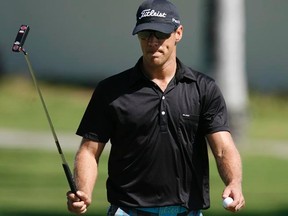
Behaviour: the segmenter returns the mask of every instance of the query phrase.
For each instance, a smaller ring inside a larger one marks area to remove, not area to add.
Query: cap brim
[[[174,25],[162,23],[143,23],[136,26],[135,27],[132,33],[134,35],[141,31],[148,30],[152,30],[161,32],[166,34],[170,34],[174,31],[175,27]]]

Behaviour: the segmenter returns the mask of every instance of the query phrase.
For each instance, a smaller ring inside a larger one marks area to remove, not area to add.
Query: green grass
[[[30,130],[49,130],[49,126],[37,92],[31,79],[22,77],[6,77],[1,79],[0,80],[0,99],[1,103],[0,110],[0,127]],[[93,90],[93,89],[65,86],[52,86],[42,82],[38,82],[50,115],[56,130],[65,131],[75,131],[84,112]]]
[[[243,177],[243,190],[246,200],[246,209],[239,213],[239,215],[270,215],[277,216],[288,215],[287,197],[288,192],[287,181],[288,177],[287,167],[287,160],[269,156],[256,156],[249,154],[246,156],[245,152],[242,152],[243,168],[244,172]],[[207,215],[215,215],[211,213],[217,212],[221,215],[233,215],[228,213],[223,212],[220,202],[220,195],[223,189],[223,184],[219,178],[214,162],[211,159],[211,195],[212,203],[211,210],[207,211]]]
[[[1,205],[0,212],[0,216],[19,215],[67,215],[65,194],[68,187],[60,162],[58,155],[54,152],[47,151],[16,149],[0,149],[0,189],[1,193],[0,200]],[[277,216],[283,216],[288,214],[287,197],[288,192],[287,181],[288,177],[287,166],[287,160],[279,159],[274,157],[254,156],[243,156],[244,177],[243,188],[247,204],[246,209],[237,215],[244,215],[248,216],[257,215],[268,216],[272,215]],[[88,215],[104,215],[108,204],[106,200],[105,182],[107,175],[107,153],[104,153],[100,161],[99,176],[94,192],[93,204],[90,206]],[[211,195],[212,205],[210,210],[204,212],[206,216],[235,215],[224,210],[221,205],[221,193],[223,189],[223,184],[220,179],[216,170],[215,164],[213,159],[211,159]],[[73,154],[70,153],[66,155],[68,161],[72,164],[73,158]]]
[[[243,187],[247,205],[245,210],[236,215],[255,216],[283,216],[288,214],[287,196],[288,192],[287,151],[286,145],[288,138],[288,100],[287,96],[277,97],[269,95],[252,94],[249,99],[249,115],[248,138],[239,144],[243,161],[244,178]],[[29,149],[9,149],[0,147],[0,216],[34,216],[38,215],[55,216],[69,215],[66,209],[66,199],[65,194],[68,187],[62,168],[60,159],[56,150],[44,151]],[[31,80],[19,77],[5,77],[0,80],[0,128],[49,132],[49,127],[38,96]],[[40,86],[54,124],[56,131],[65,131],[74,134],[92,93],[93,89],[67,86],[53,86],[41,82]],[[104,215],[107,208],[105,185],[108,155],[104,154],[101,160],[100,169],[100,175],[94,191],[94,203],[89,209],[88,215]],[[204,216],[216,216],[235,215],[224,210],[221,206],[221,196],[223,185],[216,170],[214,160],[211,158],[211,197],[212,205],[209,211],[204,211]],[[72,165],[75,152],[65,152],[68,162]]]
[[[19,149],[0,149],[0,174],[1,178],[0,183],[0,189],[1,193],[0,200],[1,206],[0,211],[0,215],[29,215],[31,214],[40,215],[44,212],[51,215],[57,214],[64,215],[67,213],[66,206],[66,194],[68,187],[62,167],[60,158],[56,152],[35,150]],[[95,197],[95,201],[91,207],[91,212],[103,212],[107,207],[105,188],[105,184],[107,165],[107,155],[103,155],[100,166],[101,168],[99,174],[101,176],[98,180],[94,195]],[[70,153],[66,155],[68,161],[72,164],[74,154]]]
[[[249,102],[249,124],[250,122],[249,129],[249,136],[252,138],[262,139],[281,140],[288,140],[288,135],[287,131],[288,125],[288,95],[277,96],[273,95],[269,95],[251,94]]]
[[[0,111],[0,127],[34,130],[48,130],[49,128],[43,109],[33,83],[30,78],[16,77],[5,77],[0,80],[0,98],[1,102]],[[248,128],[248,134],[250,138],[263,139],[267,139],[288,140],[287,126],[288,118],[288,96],[278,96],[256,94],[252,94],[249,99],[248,116],[249,123]],[[77,127],[93,91],[93,89],[67,86],[53,85],[40,82],[39,84],[51,117],[56,129],[62,131],[74,131]]]
[[[0,127],[8,128],[34,130],[48,130],[49,128],[42,106],[32,81],[29,77],[25,78],[21,77],[5,77],[0,80],[0,99],[1,103],[0,110]],[[252,94],[249,98],[248,117],[248,138],[257,139],[288,140],[287,126],[288,118],[288,96],[278,96],[256,94]],[[47,106],[56,130],[59,131],[74,131],[77,127],[93,91],[93,89],[67,86],[57,86],[40,82],[39,84],[41,89]]]

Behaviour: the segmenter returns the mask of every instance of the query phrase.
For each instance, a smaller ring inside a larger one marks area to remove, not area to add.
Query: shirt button
[[[164,115],[166,114],[165,111],[162,111],[161,114]]]
[[[162,96],[162,100],[166,99],[165,98],[165,96]]]

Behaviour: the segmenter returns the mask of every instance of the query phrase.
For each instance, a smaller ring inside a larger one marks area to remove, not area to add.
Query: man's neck
[[[167,87],[169,83],[173,78],[175,76],[177,65],[176,61],[170,61],[172,62],[168,62],[164,65],[158,66],[154,66],[148,65],[144,63],[143,66],[143,71],[145,75],[146,76],[152,81],[158,85],[160,89],[164,92]]]

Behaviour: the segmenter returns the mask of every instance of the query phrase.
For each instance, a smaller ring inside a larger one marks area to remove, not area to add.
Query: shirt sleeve
[[[84,138],[92,140],[98,142],[106,143],[109,141],[112,127],[111,120],[108,109],[109,107],[104,93],[106,88],[101,87],[101,81],[94,91],[89,103],[83,116],[77,131],[76,130],[76,134]]]
[[[223,96],[219,88],[216,84],[214,80],[210,80],[205,87],[204,96],[203,98],[204,102],[202,109],[202,121],[204,128],[205,134],[209,134],[221,131],[230,131],[228,119],[228,116],[226,104]]]

